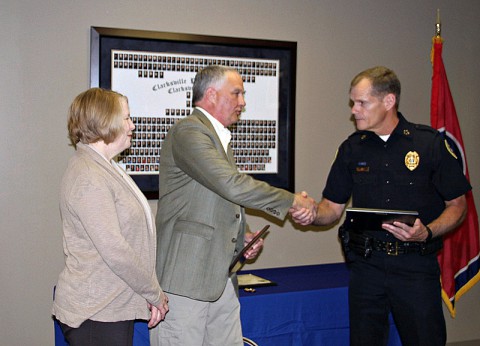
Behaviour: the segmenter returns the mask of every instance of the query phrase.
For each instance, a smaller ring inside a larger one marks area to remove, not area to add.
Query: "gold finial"
[[[441,35],[441,26],[440,13],[440,9],[437,9],[437,15],[435,29],[435,33],[436,37],[440,37]]]

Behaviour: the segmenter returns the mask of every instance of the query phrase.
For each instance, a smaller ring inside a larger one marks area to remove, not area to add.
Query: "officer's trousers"
[[[388,315],[392,314],[403,345],[408,346],[444,346],[446,342],[446,329],[442,306],[440,272],[436,254],[422,255],[415,253],[392,256],[385,253],[374,251],[368,259],[356,254],[352,254],[353,261],[349,264],[351,271],[349,289],[350,342],[351,346],[362,346],[387,345],[389,328]]]

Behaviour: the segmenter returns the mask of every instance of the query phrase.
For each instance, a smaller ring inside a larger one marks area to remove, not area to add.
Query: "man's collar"
[[[399,111],[397,114],[399,121],[397,125],[394,129],[390,135],[390,137],[395,136],[400,136],[404,138],[411,139],[413,138],[412,124],[407,121]],[[380,137],[372,131],[359,131],[361,141],[365,141],[365,140]]]
[[[208,112],[204,109],[200,107],[197,106],[196,109],[197,109],[203,113],[210,122],[221,141],[226,153],[226,151],[231,139],[231,133],[229,129],[225,127],[215,118]]]

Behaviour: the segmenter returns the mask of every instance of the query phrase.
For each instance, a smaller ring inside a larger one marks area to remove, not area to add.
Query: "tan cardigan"
[[[58,320],[72,327],[77,327],[87,319],[106,322],[139,319],[149,319],[148,302],[156,306],[160,303],[161,290],[155,274],[156,233],[151,214],[146,212],[139,197],[125,180],[131,178],[127,175],[122,176],[115,168],[96,152],[86,145],[80,144],[70,161],[62,181],[60,199],[60,208],[63,230],[63,243],[65,258],[65,267],[59,277],[52,312]]]

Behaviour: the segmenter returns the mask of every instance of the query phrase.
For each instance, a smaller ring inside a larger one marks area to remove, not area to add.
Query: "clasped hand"
[[[317,205],[314,199],[308,196],[307,192],[303,191],[295,194],[294,201],[292,206],[289,210],[293,220],[297,223],[301,225],[309,225],[315,220],[317,211]]]

